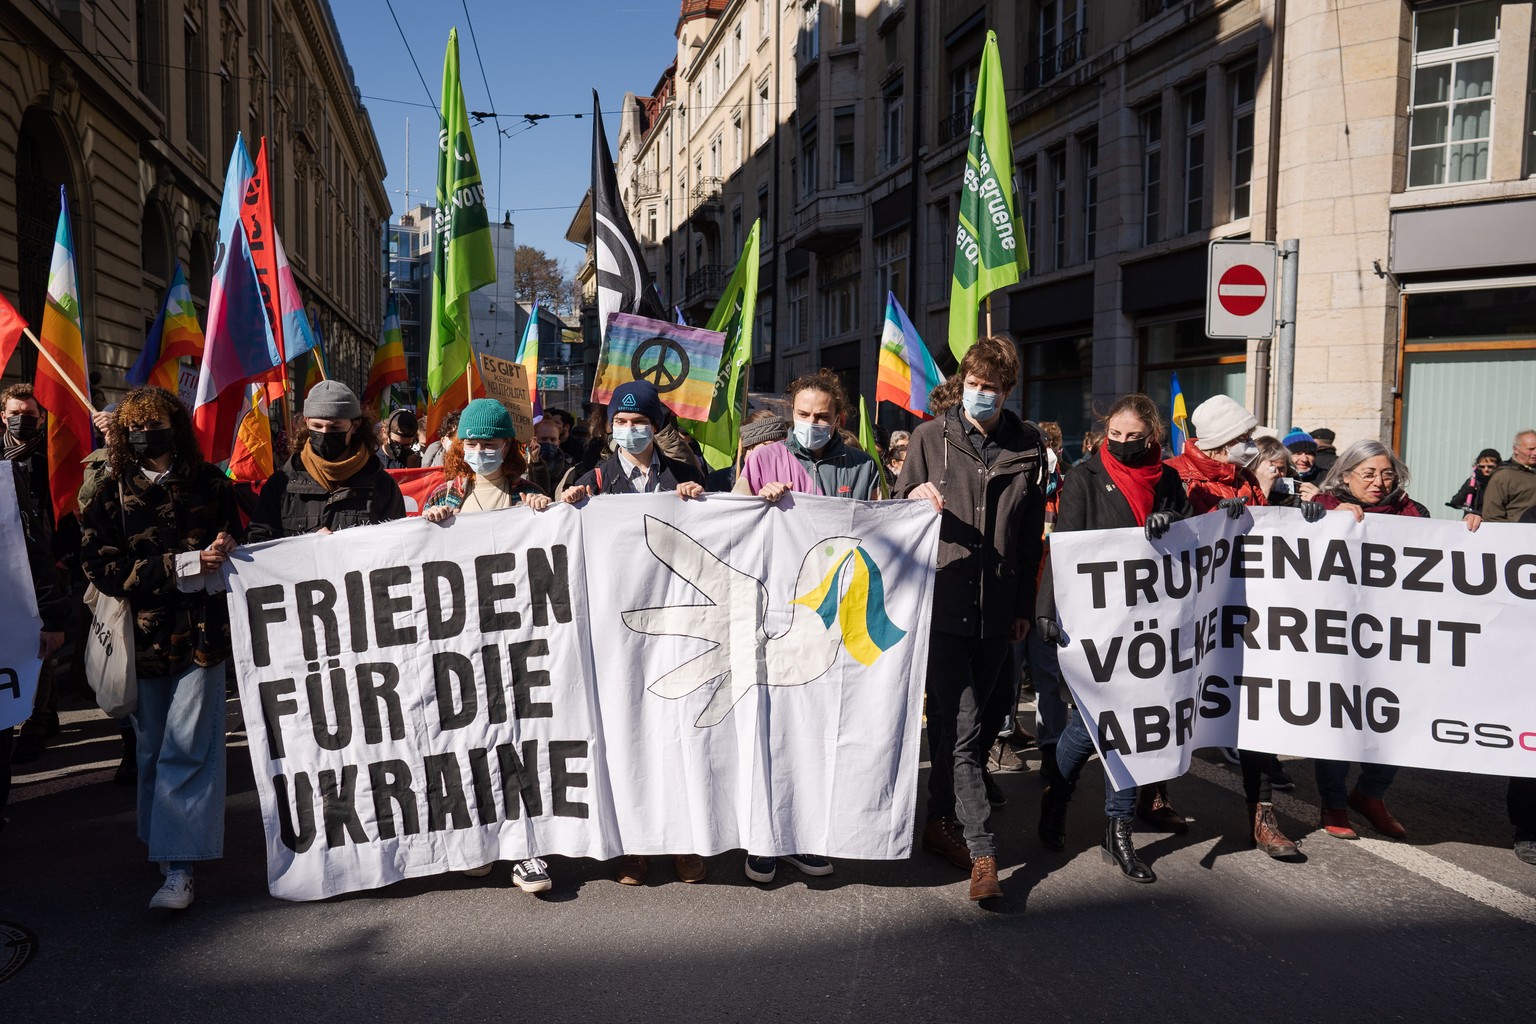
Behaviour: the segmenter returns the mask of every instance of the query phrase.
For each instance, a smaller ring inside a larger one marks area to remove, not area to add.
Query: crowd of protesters
[[[224,705],[231,640],[220,567],[238,545],[381,523],[406,516],[406,504],[392,471],[439,467],[443,476],[421,509],[426,520],[585,501],[594,496],[670,492],[687,501],[729,491],[777,503],[795,491],[865,501],[891,497],[928,502],[942,514],[926,675],[926,729],[931,766],[920,847],[969,874],[972,901],[1001,896],[991,811],[1007,801],[992,773],[1022,768],[1022,749],[1037,747],[1043,783],[1037,838],[1051,852],[1065,847],[1067,806],[1094,751],[1091,727],[1061,680],[1052,533],[1134,527],[1157,539],[1179,519],[1275,505],[1295,508],[1309,524],[1331,513],[1425,517],[1427,508],[1409,494],[1410,470],[1387,444],[1363,438],[1338,451],[1330,429],[1296,430],[1278,438],[1230,396],[1209,396],[1193,410],[1185,450],[1172,456],[1159,408],[1144,394],[1123,395],[1106,410],[1072,462],[1057,424],[1031,422],[1006,407],[1020,377],[1017,349],[1006,337],[987,337],[972,347],[930,401],[931,417],[867,453],[848,429],[850,402],[838,376],[825,369],[794,380],[778,408],[756,409],[743,422],[739,463],[711,473],[651,383],[629,382],[581,419],[562,409],[547,409],[529,443],[518,442],[510,414],[498,402],[480,398],[445,418],[436,438],[406,409],[374,425],[349,387],[331,379],[315,385],[278,443],[282,459],[258,493],[239,495],[223,472],[202,459],[186,407],[170,391],[140,387],[94,421],[103,442],[90,460],[77,514],[58,520],[51,514],[42,410],[26,384],[3,391],[4,458],[10,461],[42,628],[38,643],[45,665],[33,715],[19,730],[0,731],[0,829],[14,764],[37,760],[58,728],[55,653],[83,628],[79,594],[86,582],[131,608],[140,702],[123,725],[124,756],[116,781],[136,786],[138,836],[165,876],[150,906],[178,910],[192,903],[194,864],[222,857],[225,793]],[[1447,502],[1473,531],[1484,523],[1536,522],[1536,429],[1516,435],[1508,460],[1492,447],[1478,453],[1465,483]],[[1396,768],[1366,763],[1350,787],[1351,764],[1315,761],[1322,833],[1340,839],[1358,838],[1351,812],[1385,837],[1409,834],[1384,802]],[[1132,882],[1156,881],[1135,847],[1133,824],[1184,831],[1166,784],[1117,790],[1106,782],[1103,858]],[[1295,786],[1277,755],[1231,751],[1246,799],[1245,836],[1272,858],[1299,855],[1274,813],[1273,791]],[[1517,857],[1536,865],[1536,779],[1511,779],[1507,799]],[[778,859],[748,851],[744,871],[755,883],[771,882],[781,862],[813,877],[833,874],[833,863],[814,850]],[[537,855],[513,865],[511,881],[526,892],[545,892],[555,883]],[[649,859],[626,855],[615,865],[618,882],[639,886],[649,877]],[[673,865],[682,882],[706,878],[705,858],[680,851]],[[1017,715],[1020,681],[1035,691],[1034,734]]]

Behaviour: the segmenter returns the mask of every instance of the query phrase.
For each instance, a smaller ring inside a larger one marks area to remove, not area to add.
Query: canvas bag
[[[105,595],[92,583],[84,593],[84,602],[91,611],[92,619],[85,637],[85,669],[87,681],[95,692],[99,708],[114,718],[126,717],[136,711],[138,695],[133,627],[133,612],[127,599]]]

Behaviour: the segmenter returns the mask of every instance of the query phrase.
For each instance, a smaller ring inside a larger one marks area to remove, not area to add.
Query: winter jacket
[[[771,482],[787,483],[795,492],[852,498],[858,500],[874,500],[878,498],[878,467],[871,456],[846,444],[839,435],[834,437],[819,458],[807,450],[791,435],[783,440],[759,446],[749,453],[744,462],[742,480],[753,495]]]
[[[61,632],[67,629],[73,616],[74,604],[70,601],[67,587],[59,576],[49,543],[49,533],[44,517],[40,516],[18,466],[12,462],[12,473],[15,480],[18,509],[37,608],[44,632]]]
[[[224,595],[179,589],[176,555],[204,550],[222,532],[239,537],[239,521],[232,484],[215,466],[200,462],[191,468],[176,464],[157,484],[136,470],[125,481],[106,480],[85,508],[81,555],[84,574],[105,595],[126,598],[133,611],[136,665],[139,676],[154,678],[178,674],[192,664],[209,668],[230,655],[229,623]]]
[[[1364,507],[1366,513],[1406,515],[1429,519],[1429,512],[1426,506],[1404,495],[1396,499],[1391,505]],[[1344,492],[1326,492],[1319,495],[1315,501],[1326,509],[1333,510],[1349,505],[1361,506],[1362,502],[1351,494]]]
[[[622,462],[620,454],[616,452],[607,457],[592,470],[579,477],[573,486],[585,486],[594,494],[626,494],[635,493],[628,476],[628,465]],[[688,462],[675,460],[662,453],[659,447],[653,447],[653,456],[658,462],[660,490],[673,491],[680,483],[691,482],[703,484],[704,475],[696,466]]]
[[[301,455],[295,453],[284,468],[274,473],[262,487],[258,506],[251,518],[247,539],[252,543],[315,532],[323,528],[335,531],[351,527],[375,524],[402,518],[406,515],[404,500],[397,483],[381,466],[377,457],[371,457],[361,470],[332,492],[328,492],[305,470]]]
[[[1217,462],[1192,445],[1186,445],[1182,453],[1164,461],[1183,479],[1188,495],[1192,514],[1198,515],[1215,509],[1221,500],[1237,497],[1244,497],[1250,507],[1266,505],[1266,500],[1257,482],[1250,473],[1235,464]]]
[[[1487,522],[1518,522],[1525,511],[1536,505],[1536,467],[1527,466],[1511,460],[1502,463],[1490,478],[1484,493],[1482,515]]]
[[[971,445],[958,407],[917,427],[909,439],[908,454],[894,493],[905,498],[923,482],[933,482],[944,499],[933,603],[933,629],[962,636],[1009,637],[1016,618],[1033,619],[1043,543],[1044,507],[1044,444],[1037,428],[1006,409],[993,435],[1002,450],[989,468]]]
[[[1488,481],[1492,477],[1484,477],[1474,471],[1447,503],[1447,507],[1454,509],[1464,514],[1481,514]]]
[[[1060,505],[1053,535],[1067,532],[1139,527],[1129,503],[1114,482],[1102,460],[1106,456],[1102,447],[1067,474],[1064,480]],[[1178,472],[1166,462],[1155,489],[1151,513],[1168,512],[1177,520],[1188,518],[1194,513]],[[1056,614],[1054,579],[1055,555],[1051,555],[1046,561],[1036,612],[1037,616],[1054,618]]]

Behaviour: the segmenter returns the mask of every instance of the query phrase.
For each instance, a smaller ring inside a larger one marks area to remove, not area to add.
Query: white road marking
[[[1335,844],[1369,853],[1424,879],[1528,924],[1536,925],[1536,899],[1456,865],[1421,848],[1395,841],[1372,837],[1362,832],[1359,841]],[[1204,781],[1243,796],[1242,780],[1232,772],[1197,758],[1191,761],[1190,773]],[[1276,809],[1290,818],[1306,823],[1314,822],[1318,816],[1317,806],[1277,791],[1273,796]]]

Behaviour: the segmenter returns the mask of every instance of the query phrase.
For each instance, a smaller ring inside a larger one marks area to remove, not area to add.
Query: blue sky
[[[583,254],[562,236],[590,180],[591,88],[600,90],[611,147],[616,143],[617,114],[625,91],[647,94],[674,57],[678,0],[558,0],[552,4],[518,0],[393,0],[393,7],[436,103],[449,29],[459,29],[462,82],[468,109],[501,113],[500,175],[498,184],[498,133],[490,120],[472,130],[493,221],[500,222],[502,209],[512,208],[518,243],[540,247],[570,268]],[[385,158],[394,219],[411,204],[431,201],[435,182],[436,117],[384,0],[332,0],[333,13]],[[530,129],[522,113],[577,114],[583,118],[549,117]],[[410,203],[406,203],[406,118],[410,118]],[[489,80],[489,94],[470,37],[470,18]]]

